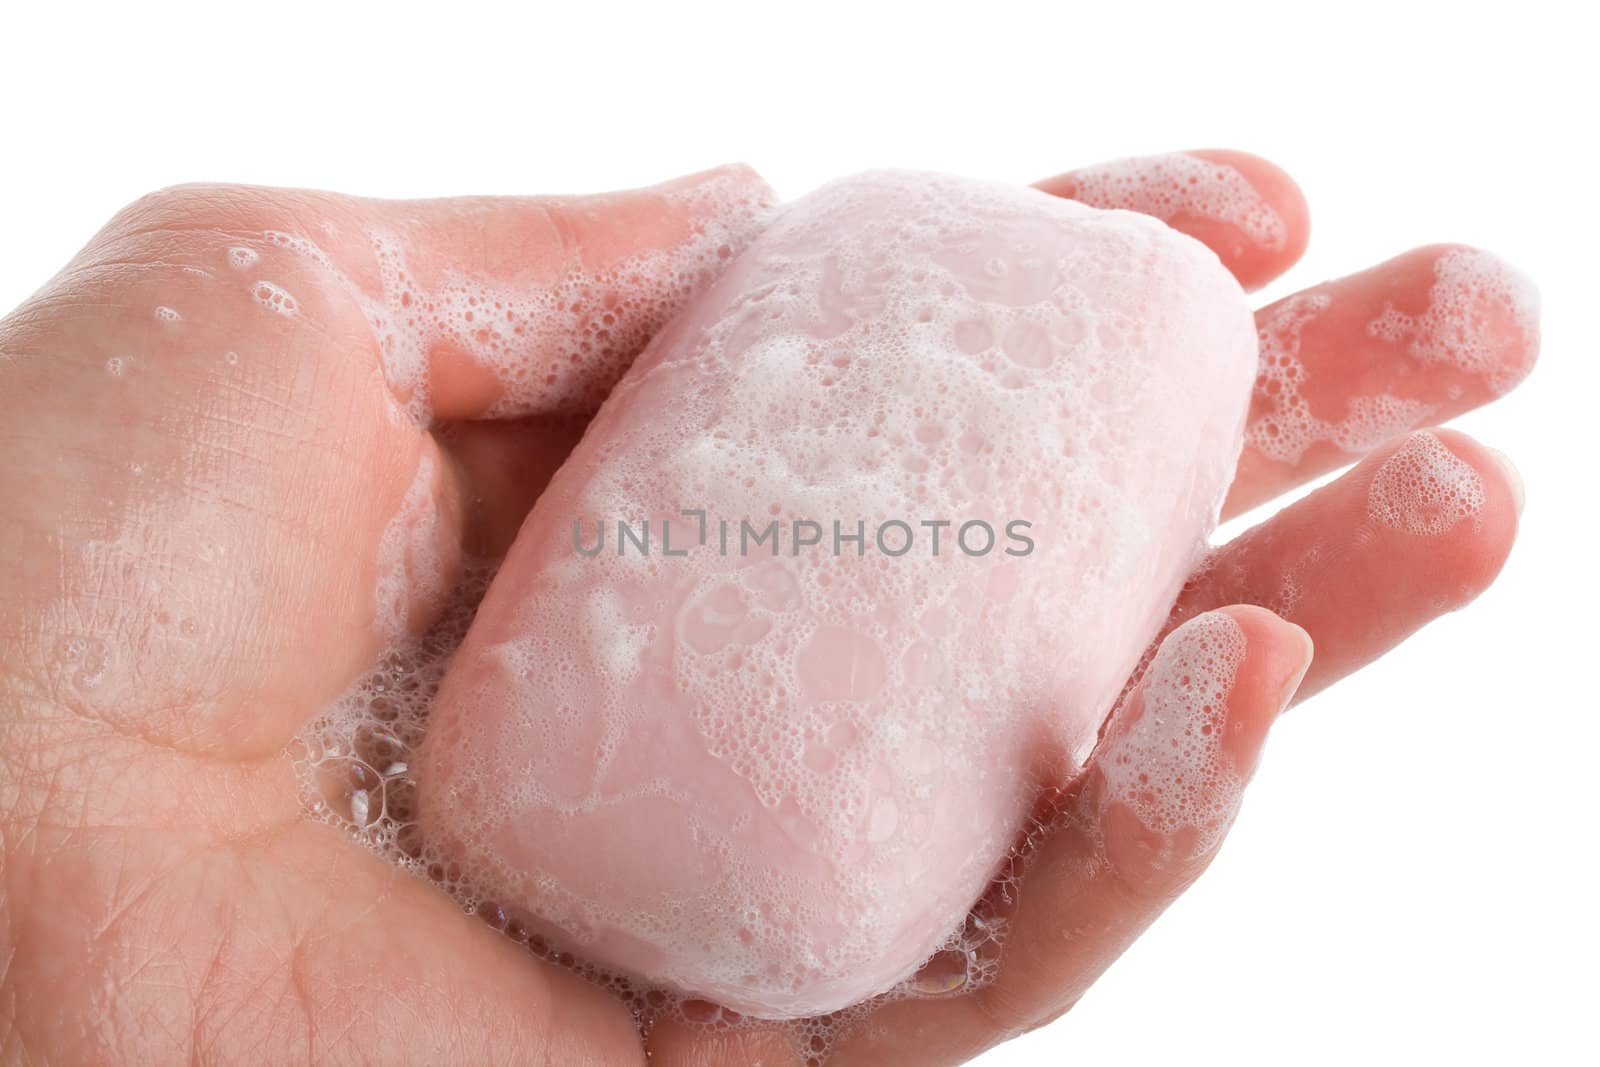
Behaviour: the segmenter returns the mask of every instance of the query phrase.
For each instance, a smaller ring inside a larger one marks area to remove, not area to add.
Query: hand
[[[657,1025],[643,1041],[624,1006],[567,971],[544,963],[330,827],[303,817],[287,747],[299,728],[373,662],[400,628],[423,629],[440,605],[421,559],[447,587],[468,557],[502,554],[534,499],[622,368],[674,309],[749,233],[770,194],[750,171],[730,168],[644,191],[591,198],[389,202],[232,186],[162,191],[125,209],[60,275],[0,324],[0,393],[7,449],[0,528],[0,905],[0,1047],[6,1056],[85,1062],[196,1060],[643,1063],[747,1064],[801,1063],[814,1054],[790,1028]],[[989,985],[939,999],[891,1001],[833,1035],[830,1063],[953,1063],[1061,1013],[1209,862],[1270,724],[1291,693],[1319,690],[1484,589],[1515,534],[1518,483],[1497,455],[1453,432],[1383,442],[1387,435],[1454,415],[1501,393],[1529,370],[1538,341],[1527,310],[1504,285],[1468,288],[1465,327],[1428,349],[1430,296],[1443,258],[1474,253],[1426,248],[1262,310],[1270,350],[1229,507],[1238,511],[1370,451],[1351,472],[1218,551],[1185,590],[1172,621],[1226,610],[1246,641],[1220,723],[1232,768],[1201,798],[1210,830],[1162,833],[1160,775],[1139,796],[1120,789],[1160,701],[1162,721],[1203,721],[1172,670],[1208,623],[1178,627],[1115,712],[1086,774],[1051,804],[1018,893],[1000,900],[1010,930]],[[1248,287],[1265,283],[1296,260],[1308,236],[1303,201],[1286,176],[1252,156],[1210,153],[1053,178],[1048,192],[1153,211],[1212,246]],[[1480,495],[1448,499],[1401,475],[1444,465]],[[475,354],[502,342],[521,356],[521,375],[489,374]],[[420,346],[396,322],[420,314],[433,325]]]

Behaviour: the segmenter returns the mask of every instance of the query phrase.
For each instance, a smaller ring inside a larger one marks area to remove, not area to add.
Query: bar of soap
[[[637,359],[525,523],[452,666],[435,707],[418,774],[424,832],[462,866],[463,879],[591,963],[761,1017],[799,1017],[840,1009],[905,980],[955,931],[1022,831],[1044,774],[1072,774],[1204,545],[1236,461],[1257,357],[1252,315],[1240,287],[1204,246],[1140,215],[1085,207],[1032,190],[920,173],[875,172],[835,182],[792,204]]]

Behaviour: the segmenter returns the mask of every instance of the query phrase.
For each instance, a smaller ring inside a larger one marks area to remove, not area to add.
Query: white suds
[[[237,269],[244,270],[254,266],[260,259],[259,253],[249,247],[236,246],[228,249],[227,255],[230,264]]]
[[[268,310],[285,317],[293,317],[298,314],[299,304],[295,297],[273,282],[262,280],[254,283],[251,288],[251,295],[259,303]]]
[[[431,359],[441,349],[469,359],[499,381],[503,393],[487,413],[488,417],[592,413],[638,352],[692,294],[705,287],[762,226],[770,212],[770,193],[763,184],[735,174],[725,174],[661,193],[664,211],[683,215],[691,233],[667,249],[631,256],[597,271],[576,258],[549,282],[502,283],[460,271],[446,271],[437,283],[425,284],[411,266],[405,241],[395,233],[374,231],[369,235],[379,268],[380,292],[368,294],[349,280],[318,245],[304,236],[267,230],[265,240],[314,262],[357,300],[377,340],[386,378],[414,421],[425,425],[432,417],[430,394]]]
[[[1478,517],[1485,502],[1484,486],[1477,471],[1447,448],[1433,432],[1421,431],[1409,437],[1382,465],[1374,475],[1368,491],[1368,513],[1371,518],[1412,535],[1431,536],[1446,533],[1462,521]]]
[[[1198,850],[1218,842],[1230,824],[1239,804],[1243,781],[1223,743],[1228,725],[1228,699],[1247,646],[1243,630],[1228,614],[1210,611],[1184,623],[1164,639],[1143,680],[1143,710],[1130,722],[1117,726],[1097,762],[1105,781],[1102,804],[1125,804],[1148,830],[1168,835],[1190,827],[1200,832]]]
[[[1538,342],[1539,293],[1530,278],[1496,255],[1476,249],[1456,248],[1443,253],[1434,264],[1435,280],[1426,310],[1417,315],[1406,314],[1390,305],[1367,326],[1370,336],[1391,342],[1406,342],[1409,353],[1425,363],[1446,365],[1483,377],[1496,395],[1505,392],[1524,376]]]
[[[535,918],[511,905],[498,903],[467,877],[455,857],[423,835],[417,817],[416,758],[440,684],[499,565],[479,560],[470,562],[444,602],[437,621],[422,635],[396,633],[374,666],[301,730],[288,749],[299,778],[302,803],[310,817],[345,830],[355,841],[401,869],[431,882],[464,909],[546,962],[566,968],[618,998],[645,1032],[657,1021],[670,1018],[702,1030],[720,1031],[773,1025],[601,968],[546,941]],[[839,1035],[847,1033],[877,1005],[893,1000],[940,998],[974,993],[994,980],[1020,878],[1037,846],[1057,823],[1032,823],[990,891],[919,971],[876,999],[822,1016],[784,1023],[811,1067],[825,1063]],[[93,639],[77,638],[62,643],[62,658],[78,687],[86,690],[97,684],[107,659],[102,645]]]
[[[1092,206],[1133,210],[1167,221],[1181,214],[1235,225],[1246,232],[1258,244],[1271,250],[1283,247],[1288,230],[1281,216],[1234,167],[1183,153],[1123,159],[1085,168],[1074,173],[1074,199]]]
[[[182,317],[180,313],[171,307],[163,306],[158,306],[154,312],[155,318],[159,321],[170,323],[180,321]]]
[[[1330,307],[1332,297],[1326,292],[1309,290],[1279,303],[1258,327],[1259,360],[1255,391],[1257,404],[1246,430],[1247,444],[1269,459],[1296,464],[1314,443],[1329,442],[1348,454],[1361,455],[1417,425],[1435,410],[1431,405],[1390,394],[1349,397],[1345,418],[1335,421],[1314,416],[1302,389],[1309,376],[1300,356],[1302,329]]]

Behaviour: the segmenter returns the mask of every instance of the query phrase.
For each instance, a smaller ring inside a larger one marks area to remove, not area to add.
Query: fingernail
[[[1525,506],[1525,486],[1519,471],[1507,455],[1496,449],[1486,446],[1486,450],[1500,467],[1505,475],[1513,500],[1516,512],[1520,518]]]

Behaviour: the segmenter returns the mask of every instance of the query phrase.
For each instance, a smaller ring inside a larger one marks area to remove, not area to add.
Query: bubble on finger
[[[255,249],[245,246],[233,246],[227,249],[227,258],[230,265],[239,270],[248,270],[257,264],[260,260],[260,254]]]
[[[1433,432],[1423,431],[1411,435],[1380,465],[1368,487],[1367,515],[1387,526],[1415,536],[1437,536],[1448,532],[1462,522],[1477,519],[1486,501],[1484,486],[1477,469],[1454,453]]]
[[[1328,310],[1334,297],[1328,287],[1293,295],[1263,312],[1258,323],[1258,367],[1252,410],[1246,430],[1246,444],[1265,457],[1284,463],[1298,463],[1313,445],[1324,441],[1351,455],[1361,455],[1418,425],[1434,412],[1434,405],[1387,393],[1346,397],[1344,416],[1335,420],[1315,415],[1306,390],[1311,376],[1301,354],[1303,329]]]
[[[1239,227],[1260,247],[1275,250],[1285,246],[1288,229],[1282,217],[1236,167],[1183,152],[1117,160],[1072,172],[1073,199],[1093,206],[1137,211],[1167,221],[1182,216],[1220,222]]]
[[[1243,628],[1226,612],[1209,612],[1192,618],[1169,634],[1161,643],[1131,703],[1123,708],[1095,762],[1104,783],[1100,796],[1102,810],[1113,803],[1126,806],[1147,830],[1171,836],[1185,830],[1198,832],[1196,851],[1207,851],[1219,841],[1234,818],[1244,782],[1224,744],[1228,729],[1228,701],[1247,646]]]
[[[169,324],[177,323],[182,320],[182,315],[175,309],[171,307],[162,305],[155,308],[154,312],[154,316],[158,321]]]
[[[251,297],[264,308],[278,315],[289,318],[295,317],[299,312],[299,303],[295,297],[276,283],[260,279],[250,287]]]
[[[708,285],[764,224],[773,206],[768,188],[740,173],[726,172],[659,191],[663,214],[686,219],[688,236],[663,248],[636,253],[598,267],[581,254],[572,254],[553,278],[510,282],[490,278],[459,265],[446,265],[426,281],[413,267],[414,250],[400,231],[374,229],[368,234],[378,276],[378,292],[370,293],[350,281],[315,240],[285,231],[266,231],[266,242],[302,256],[334,279],[358,302],[375,337],[386,379],[416,424],[430,423],[432,362],[441,351],[492,374],[501,391],[485,416],[591,415],[643,346],[693,294]]]
[[[1457,247],[1443,252],[1434,263],[1434,279],[1425,309],[1416,315],[1399,310],[1392,302],[1367,327],[1371,337],[1402,345],[1415,358],[1426,364],[1448,367],[1480,377],[1496,395],[1504,393],[1525,376],[1538,349],[1540,295],[1531,278],[1500,257],[1480,249]]]

